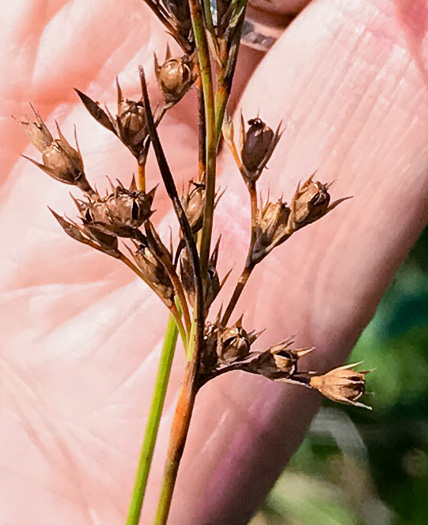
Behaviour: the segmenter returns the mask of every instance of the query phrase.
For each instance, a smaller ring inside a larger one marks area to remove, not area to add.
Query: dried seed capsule
[[[135,190],[129,190],[119,185],[113,194],[108,196],[106,200],[106,204],[112,227],[112,229],[126,227],[133,229],[138,228],[151,216],[152,212],[151,207],[156,189],[152,189],[149,193]]]
[[[192,66],[191,62],[187,56],[176,58],[168,58],[169,51],[167,51],[167,57],[164,63],[160,66],[155,54],[155,71],[158,83],[163,93],[165,103],[170,106],[177,103],[187,92],[193,83]]]
[[[141,244],[138,249],[133,255],[134,259],[144,278],[153,284],[161,297],[163,297],[172,307],[174,299],[174,288],[169,276],[164,266],[157,258],[150,249],[147,244]]]
[[[299,185],[296,191],[291,204],[291,213],[289,219],[289,228],[294,231],[317,220],[329,212],[330,195],[328,192],[329,185],[317,181],[313,181],[314,173],[308,180],[304,182],[302,186]]]
[[[79,208],[87,224],[91,224],[98,229],[122,237],[135,237],[136,230],[151,216],[152,212],[151,208],[156,188],[147,193],[135,190],[135,181],[133,180],[130,189],[126,189],[121,183],[115,187],[112,193],[103,198],[97,196],[87,202],[79,201]]]
[[[312,352],[315,348],[310,348],[294,349],[290,348],[293,343],[292,339],[287,339],[278,344],[261,353],[256,361],[250,363],[252,373],[258,373],[273,380],[284,379],[292,377],[297,371],[298,360],[308,353]]]
[[[205,185],[191,181],[187,191],[181,200],[186,215],[193,233],[197,233],[202,228],[205,203]]]
[[[82,218],[83,226],[84,230],[87,235],[98,243],[104,250],[112,250],[117,252],[118,246],[118,237],[108,229],[99,224],[94,224],[83,219]]]
[[[352,369],[360,363],[343,366],[335,369],[323,375],[315,375],[310,377],[309,384],[312,388],[318,390],[321,394],[330,399],[337,402],[371,409],[372,408],[357,401],[365,392],[365,376],[371,371],[364,371],[358,372]]]
[[[244,358],[249,354],[251,345],[255,341],[259,334],[255,334],[254,332],[247,332],[242,326],[242,317],[231,327],[220,331],[219,342],[217,349],[217,354],[219,359],[223,364],[232,362]]]
[[[118,105],[116,123],[118,134],[124,144],[138,156],[141,152],[148,133],[146,126],[146,118],[144,106],[141,100],[136,102],[128,99],[124,99],[122,91],[118,81],[116,80],[118,96]]]
[[[132,153],[138,160],[145,152],[145,146],[148,133],[146,125],[146,116],[144,106],[142,100],[136,101],[129,100],[124,98],[118,79],[116,79],[117,91],[117,114],[115,117],[100,107],[100,105],[85,94],[76,89],[76,92],[86,108],[93,117],[102,125],[107,129],[113,132]]]
[[[25,158],[33,163],[54,179],[64,183],[77,186],[83,191],[92,194],[93,190],[89,184],[84,173],[83,160],[76,140],[77,150],[70,146],[57,124],[58,139],[54,139],[36,109],[31,106],[35,115],[35,121],[25,120],[18,121],[23,127],[25,132],[33,144],[42,154],[43,164],[39,163],[31,158],[24,156]]]
[[[254,233],[254,242],[251,255],[251,260],[254,264],[259,262],[274,248],[286,240],[290,234],[288,227],[290,209],[280,198],[276,203],[268,202],[258,211],[257,222]]]
[[[259,118],[249,120],[248,123],[250,125],[249,129],[245,132],[245,127],[242,115],[241,116],[241,155],[243,167],[243,175],[246,181],[253,183],[258,179],[271,156],[280,138],[281,134],[279,125],[275,132],[269,127]]]

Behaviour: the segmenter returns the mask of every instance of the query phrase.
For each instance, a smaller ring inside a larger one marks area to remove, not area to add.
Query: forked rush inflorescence
[[[235,142],[234,124],[226,109],[236,63],[246,4],[245,0],[217,0],[215,13],[205,1],[145,0],[181,48],[180,54],[173,56],[168,45],[163,64],[154,56],[154,71],[162,103],[153,110],[150,102],[144,72],[140,66],[141,97],[137,100],[126,99],[116,78],[117,108],[114,114],[84,93],[76,89],[80,99],[92,117],[116,136],[135,158],[138,176],[131,175],[129,185],[113,177],[116,182],[108,181],[109,188],[103,195],[92,187],[86,175],[77,139],[75,149],[70,145],[57,125],[58,139],[54,137],[36,109],[32,106],[33,116],[18,120],[30,140],[42,155],[42,162],[28,159],[57,181],[76,187],[82,194],[72,197],[78,211],[76,219],[66,218],[52,211],[65,233],[74,239],[122,262],[148,285],[170,311],[186,351],[187,363],[179,406],[171,435],[170,456],[163,486],[158,523],[165,523],[196,394],[203,385],[227,372],[237,370],[260,375],[274,382],[299,384],[319,392],[333,401],[356,406],[365,406],[359,401],[365,390],[365,377],[368,371],[356,372],[352,364],[319,374],[302,367],[301,359],[315,348],[294,348],[293,341],[288,338],[265,350],[252,349],[262,332],[244,328],[242,315],[234,324],[230,321],[240,297],[255,267],[295,233],[325,216],[347,198],[331,201],[331,184],[317,179],[315,173],[298,184],[288,203],[282,199],[262,199],[257,186],[284,132],[282,120],[273,129],[257,115],[245,122],[242,112],[239,119],[239,146]],[[221,277],[216,269],[221,253],[221,238],[212,249],[211,238],[213,215],[221,195],[216,187],[215,161],[222,135],[231,152],[248,193],[251,216],[248,251],[245,264],[230,296],[213,316],[211,311],[230,272]],[[180,196],[157,131],[164,117],[194,86],[198,92],[199,162],[191,176],[188,186]],[[163,240],[156,227],[154,206],[157,184],[162,181],[180,224],[177,242]],[[127,525],[137,524],[154,445],[153,441],[141,458]],[[146,161],[151,148],[158,162],[161,179],[147,190]],[[159,383],[164,397],[172,359],[168,356],[168,369],[161,370]],[[175,343],[165,349],[172,355]]]

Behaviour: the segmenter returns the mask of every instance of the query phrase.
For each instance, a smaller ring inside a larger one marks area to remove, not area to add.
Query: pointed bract
[[[32,120],[26,117],[21,120],[15,119],[23,128],[28,138],[35,147],[41,152],[53,142],[53,138],[49,130],[41,117],[39,113],[31,103],[30,106],[33,111],[34,115],[34,119]]]

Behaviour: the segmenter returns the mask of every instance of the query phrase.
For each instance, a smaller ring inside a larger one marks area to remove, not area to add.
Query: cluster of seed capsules
[[[156,188],[149,190],[138,186],[134,176],[128,188],[117,180],[103,196],[92,188],[85,174],[82,157],[76,139],[76,149],[70,145],[57,125],[58,138],[54,138],[36,109],[32,108],[35,117],[18,120],[29,138],[42,155],[42,163],[29,159],[47,174],[58,181],[75,186],[83,192],[83,198],[72,197],[80,214],[76,221],[65,218],[52,211],[55,217],[68,235],[78,241],[126,263],[147,283],[169,309],[175,308],[176,299],[194,306],[195,296],[193,270],[182,238],[174,254],[172,245],[168,248],[162,241],[151,221]],[[254,203],[252,210],[251,240],[246,265],[248,273],[273,250],[298,230],[325,215],[345,199],[330,203],[329,184],[324,184],[311,177],[298,187],[289,205],[281,200],[258,205],[256,185],[281,136],[280,126],[274,131],[259,118],[250,120],[247,128],[241,115],[240,146],[236,148],[232,122],[226,114],[223,130],[223,135],[234,156]],[[248,332],[242,327],[242,318],[230,327],[228,322],[231,314],[226,312],[221,319],[220,313],[215,322],[205,324],[204,345],[199,366],[198,381],[200,387],[211,379],[232,370],[239,370],[262,375],[272,380],[282,382],[295,382],[316,390],[335,401],[364,407],[358,400],[364,392],[366,371],[356,372],[352,365],[338,368],[323,375],[299,371],[299,360],[313,348],[292,349],[292,341],[286,340],[262,352],[252,351],[252,346],[259,334]],[[144,168],[150,143],[150,138],[143,98],[135,102],[125,98],[117,81],[118,102],[116,116],[81,92],[77,92],[85,107],[98,122],[117,136],[135,157],[140,168]],[[157,126],[164,114],[188,92],[195,80],[194,66],[189,55],[172,58],[168,48],[164,63],[160,65],[155,57],[155,72],[165,103],[155,119]],[[205,203],[205,183],[191,181],[181,200],[193,235],[202,229]],[[221,281],[216,269],[219,251],[218,241],[209,260],[207,281],[204,293],[206,317],[212,303],[220,291],[228,275]],[[124,245],[131,254],[131,260],[121,250]]]

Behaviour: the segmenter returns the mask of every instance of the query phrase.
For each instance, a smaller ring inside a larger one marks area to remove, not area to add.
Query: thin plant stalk
[[[154,388],[153,395],[144,436],[131,499],[127,518],[126,525],[138,525],[140,516],[149,474],[162,413],[173,360],[174,353],[177,341],[178,331],[174,317],[170,315],[167,326]]]
[[[154,524],[159,525],[165,525],[168,518],[179,467],[187,438],[195,401],[197,389],[196,380],[202,343],[204,320],[203,288],[196,294],[195,319],[189,340],[188,359],[191,358],[187,364],[178,402],[172,426],[160,498]],[[201,234],[199,255],[200,261],[200,276],[203,284],[206,279],[212,232],[215,192],[216,158],[215,113],[212,75],[208,45],[202,15],[201,6],[198,0],[189,0],[192,24],[198,56],[204,106],[206,138],[205,144],[206,150],[206,165],[205,180],[206,190],[203,229]],[[186,233],[183,232],[188,243]]]
[[[215,193],[216,163],[215,111],[212,73],[210,59],[209,49],[202,14],[201,6],[198,0],[189,0],[190,11],[194,36],[196,45],[202,89],[205,108],[206,148],[206,168],[205,181],[206,187],[204,217],[203,228],[201,237],[200,248],[201,274],[204,282],[206,279],[212,233]]]
[[[239,50],[241,33],[246,11],[246,6],[249,0],[244,0],[240,2],[236,12],[240,11],[239,18],[235,31],[236,37],[236,41],[231,44],[234,46],[233,53],[225,49],[225,53],[230,53],[231,57],[227,55],[220,57],[223,63],[230,59],[230,63],[225,71],[220,72],[215,98],[215,108],[216,120],[215,124],[216,142],[220,139],[222,127],[227,105],[230,96],[232,85],[232,81],[234,76]]]
[[[249,191],[251,204],[251,236],[247,259],[245,266],[237,283],[228,305],[222,318],[222,325],[226,326],[246,285],[250,277],[255,266],[250,257],[252,252],[255,240],[255,234],[257,222],[257,211],[258,209],[256,184],[253,182],[247,185]],[[241,162],[238,156],[239,164]]]
[[[139,162],[138,167],[138,184],[140,191],[146,191],[146,183],[145,168],[145,164],[140,164]]]
[[[197,391],[197,386],[195,380],[198,363],[194,360],[187,363],[184,379],[181,390],[174,417],[168,450],[163,481],[156,515],[154,521],[154,525],[166,525],[167,522],[179,467],[187,438],[196,397]]]
[[[244,268],[238,281],[235,288],[226,310],[222,318],[221,322],[223,326],[226,326],[243,291],[250,277],[255,266],[254,264],[248,263]]]

